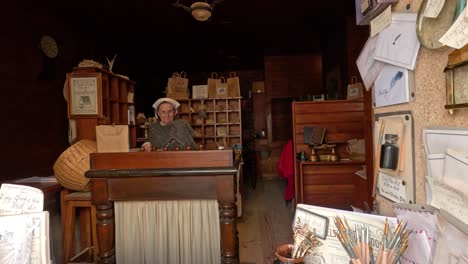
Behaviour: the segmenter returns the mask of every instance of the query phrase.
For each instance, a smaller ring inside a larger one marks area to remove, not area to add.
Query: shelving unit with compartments
[[[227,98],[193,99],[183,100],[178,100],[181,104],[178,114],[179,118],[187,120],[191,125],[194,131],[194,140],[205,149],[216,149],[220,146],[227,147],[242,146],[242,129],[241,125],[242,121],[241,112],[241,97],[229,97]]]
[[[86,139],[96,140],[96,133],[95,129],[97,125],[129,125],[129,137],[130,147],[136,147],[136,131],[133,100],[135,89],[135,82],[132,81],[120,75],[105,70],[100,68],[90,67],[78,68],[74,68],[72,72],[67,74],[68,90],[69,118],[76,120],[77,140]],[[91,81],[89,87],[83,85],[81,89],[84,91],[91,89],[96,89],[89,95],[93,95],[88,104],[94,105],[96,109],[96,113],[88,114],[73,113],[73,105],[69,104],[74,101],[73,96],[79,96],[79,92],[75,91],[75,95],[73,95],[73,83],[78,81],[87,79]]]

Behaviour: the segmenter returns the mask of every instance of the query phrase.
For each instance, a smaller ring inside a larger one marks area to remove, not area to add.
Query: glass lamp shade
[[[191,13],[194,18],[199,21],[204,21],[208,20],[211,16],[211,11],[212,11],[211,7],[208,3],[204,2],[196,2],[191,5]]]

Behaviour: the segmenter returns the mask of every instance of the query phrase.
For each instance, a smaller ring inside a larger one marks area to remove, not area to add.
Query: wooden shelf
[[[241,134],[242,130],[241,125],[241,97],[231,97],[227,98],[192,99],[178,100],[181,103],[179,116],[190,123],[195,132],[194,138],[197,143],[203,146],[204,149],[216,149],[218,145],[232,147],[237,144],[237,145],[242,144],[242,138]],[[206,118],[202,118],[199,113],[202,108],[205,108]],[[189,110],[193,108],[193,112]]]
[[[97,76],[98,84],[100,88],[98,96],[97,104],[102,111],[96,116],[71,116],[70,118],[76,120],[77,134],[77,140],[86,139],[96,140],[95,126],[99,125],[108,125],[112,124],[119,125],[129,125],[130,148],[137,147],[136,130],[136,126],[129,120],[129,116],[134,115],[131,119],[135,120],[134,113],[134,104],[130,100],[129,94],[134,94],[135,90],[135,82],[121,76],[99,68],[89,67],[85,68],[74,68],[72,72],[67,74],[68,83],[70,83],[70,78],[84,78],[90,76]]]

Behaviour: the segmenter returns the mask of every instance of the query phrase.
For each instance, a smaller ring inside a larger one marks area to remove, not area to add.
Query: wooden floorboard
[[[241,264],[261,263],[272,264],[276,258],[274,253],[276,246],[286,243],[290,243],[293,241],[292,232],[292,225],[293,213],[291,209],[291,205],[286,205],[284,197],[285,182],[281,179],[277,178],[270,180],[260,180],[255,190],[251,189],[247,189],[244,193],[243,216],[238,222],[240,261]]]

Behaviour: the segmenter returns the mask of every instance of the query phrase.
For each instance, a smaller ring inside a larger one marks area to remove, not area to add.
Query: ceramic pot
[[[273,263],[278,264],[299,264],[304,263],[303,257],[299,258],[291,258],[292,248],[293,250],[293,245],[291,244],[282,244],[284,245],[280,245],[276,248],[275,253],[277,257],[277,260]]]

